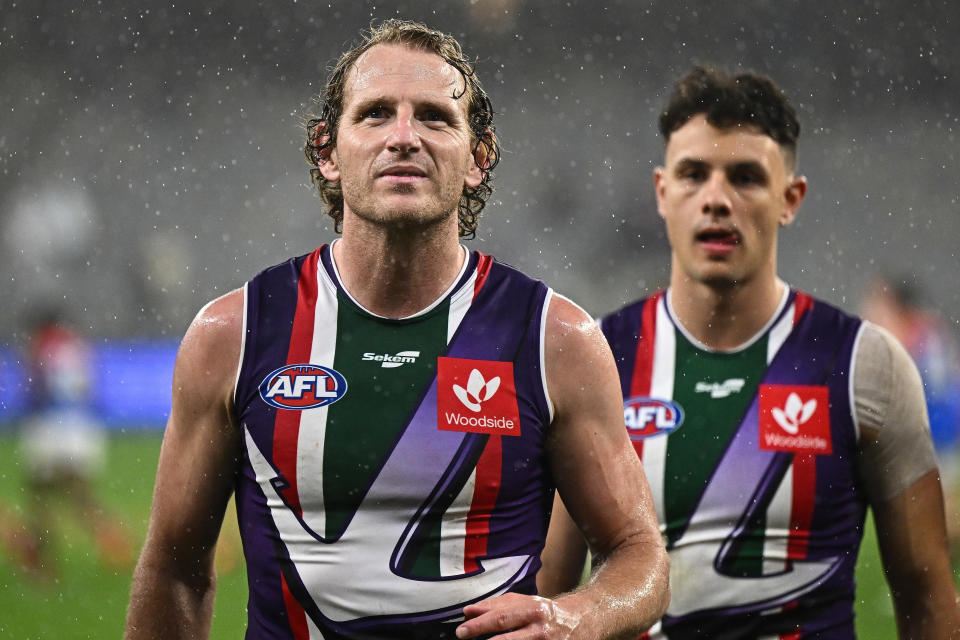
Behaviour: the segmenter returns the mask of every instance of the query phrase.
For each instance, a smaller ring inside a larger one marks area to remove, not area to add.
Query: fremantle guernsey
[[[433,305],[412,317],[396,320],[374,316],[355,303],[340,283],[328,245],[260,273],[246,285],[244,347],[234,400],[245,446],[236,488],[238,516],[249,577],[248,639],[451,638],[466,604],[507,592],[533,593],[553,490],[544,457],[545,430],[552,418],[542,371],[544,317],[551,292],[545,285],[477,252],[470,254],[456,284]]]
[[[865,516],[866,497],[855,475],[858,436],[851,406],[851,367],[861,322],[804,293],[788,290],[770,324],[752,341],[731,353],[707,350],[687,336],[673,318],[664,291],[605,317],[600,324],[613,350],[621,378],[626,427],[644,466],[671,559],[671,601],[665,618],[650,632],[653,638],[782,638],[853,638],[854,569]]]

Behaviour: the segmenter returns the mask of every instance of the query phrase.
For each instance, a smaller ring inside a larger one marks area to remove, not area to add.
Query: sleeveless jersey
[[[466,604],[507,592],[533,593],[553,492],[544,450],[546,430],[552,417],[543,377],[542,354],[544,319],[551,291],[545,285],[479,253],[471,253],[459,280],[434,306],[400,321],[374,316],[355,303],[340,283],[328,246],[263,271],[246,285],[244,343],[234,398],[244,446],[236,486],[236,504],[249,577],[248,639],[451,638]]]
[[[672,316],[663,291],[601,319],[601,327],[612,347],[621,378],[626,426],[634,446],[644,465],[671,560],[671,603],[663,620],[650,632],[654,638],[853,638],[854,569],[865,517],[866,496],[855,475],[858,437],[851,401],[852,362],[861,321],[801,292],[790,291],[767,327],[750,343],[732,352],[709,351],[691,341]]]

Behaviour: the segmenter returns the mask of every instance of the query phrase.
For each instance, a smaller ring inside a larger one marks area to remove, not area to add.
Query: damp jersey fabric
[[[752,341],[731,352],[712,351],[695,342],[673,318],[664,291],[603,318],[600,325],[614,352],[621,380],[626,424],[633,444],[644,465],[671,560],[671,602],[664,619],[650,632],[653,638],[686,639],[853,638],[854,571],[868,500],[857,474],[858,436],[851,399],[852,367],[862,321],[802,292],[788,290],[771,322]]]
[[[378,317],[359,306],[340,283],[329,245],[261,272],[246,285],[244,341],[235,394],[236,413],[244,446],[235,491],[250,590],[247,639],[452,638],[466,604],[507,592],[533,593],[553,491],[544,452],[546,430],[553,416],[543,377],[542,352],[545,313],[552,293],[548,286],[478,252],[468,253],[461,276],[446,294],[417,315],[398,320]]]

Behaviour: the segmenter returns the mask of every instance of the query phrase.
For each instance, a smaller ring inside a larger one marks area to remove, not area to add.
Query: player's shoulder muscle
[[[186,331],[178,352],[174,379],[174,396],[189,389],[209,400],[224,393],[231,396],[240,356],[244,319],[244,289],[236,289],[206,304],[197,314]]]
[[[583,309],[567,298],[554,294],[551,298],[546,320],[546,329],[544,349],[545,367],[550,395],[554,400],[558,410],[562,411],[564,403],[578,399],[592,398],[589,402],[592,406],[601,406],[608,396],[616,400],[612,405],[619,408],[620,404],[619,386],[615,363],[608,344],[595,320]]]

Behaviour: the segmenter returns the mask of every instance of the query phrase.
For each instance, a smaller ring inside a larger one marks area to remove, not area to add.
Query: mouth
[[[736,230],[724,228],[709,228],[696,233],[695,238],[696,242],[710,253],[726,254],[731,252],[736,246],[740,244],[741,239],[740,235]]]
[[[398,181],[414,181],[426,177],[426,172],[418,167],[412,166],[394,166],[387,168],[379,173],[377,177]]]

